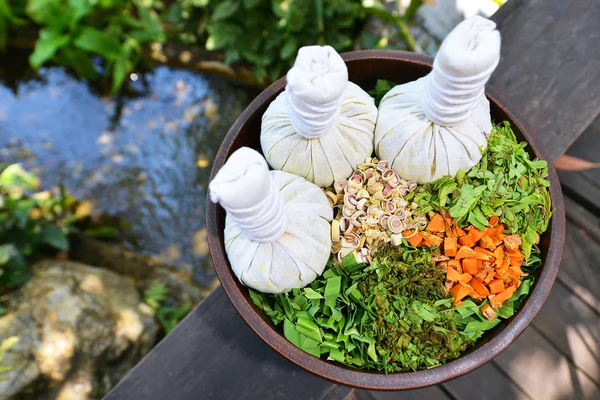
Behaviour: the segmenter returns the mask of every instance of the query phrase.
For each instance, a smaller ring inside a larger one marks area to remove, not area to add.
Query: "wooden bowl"
[[[422,387],[439,383],[458,377],[473,370],[494,358],[517,338],[533,320],[548,296],[559,269],[565,236],[565,222],[563,198],[556,171],[550,163],[549,170],[550,190],[554,211],[548,231],[540,239],[544,267],[538,269],[534,286],[522,307],[512,318],[503,322],[485,335],[474,347],[459,358],[443,366],[415,372],[388,374],[359,370],[314,357],[296,347],[283,336],[282,330],[274,326],[268,317],[251,302],[247,288],[240,284],[231,269],[224,247],[224,210],[207,199],[207,212],[206,219],[209,247],[217,274],[227,295],[241,316],[256,334],[281,355],[308,371],[335,382],[365,389],[398,390]],[[349,79],[367,91],[373,89],[377,79],[385,78],[400,84],[420,78],[430,72],[433,59],[427,56],[400,51],[375,50],[353,52],[341,54],[348,67]],[[228,132],[217,154],[211,174],[211,179],[235,150],[245,145],[261,152],[260,142],[261,118],[268,106],[285,88],[285,76],[272,84],[259,95],[240,116]],[[516,108],[512,105],[496,90],[488,86],[486,92],[491,104],[491,115],[496,122],[508,120],[518,137],[530,143],[528,150],[532,156],[551,160],[538,135]]]

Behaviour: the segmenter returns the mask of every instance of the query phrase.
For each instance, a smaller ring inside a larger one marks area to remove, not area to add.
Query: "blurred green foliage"
[[[143,300],[154,312],[160,327],[161,327],[165,335],[171,332],[175,327],[188,313],[192,307],[192,302],[186,302],[180,305],[176,305],[168,304],[172,301],[169,298],[169,291],[161,282],[154,282],[151,287],[146,290],[144,294]]]
[[[4,167],[0,166],[0,298],[8,291],[23,284],[30,276],[28,264],[48,251],[68,250],[69,243],[66,236],[75,230],[74,224],[79,217],[72,211],[76,203],[74,199],[66,194],[62,188],[55,194],[49,191],[36,191],[39,187],[39,179],[33,174],[24,170],[19,164],[14,164]],[[0,315],[4,312],[0,304]]]
[[[423,1],[413,0],[405,11],[405,15],[399,15],[399,11],[389,12],[381,4],[381,0],[154,0],[0,0],[0,49],[5,49],[10,40],[11,30],[32,27],[37,29],[38,37],[29,60],[32,67],[37,69],[49,61],[71,68],[82,78],[92,78],[102,75],[111,77],[113,92],[117,91],[143,58],[148,46],[153,43],[164,43],[168,38],[187,44],[197,43],[211,50],[223,52],[225,63],[242,63],[250,66],[259,82],[266,83],[283,75],[291,67],[300,46],[315,44],[329,44],[340,52],[352,49],[368,16],[372,15],[396,24],[408,43],[413,44],[406,23]],[[103,63],[93,63],[93,56],[100,56]]]
[[[6,373],[13,369],[13,367],[6,365],[2,365],[6,354],[6,351],[13,346],[18,343],[19,339],[20,338],[12,336],[4,339],[0,343],[0,381],[8,379],[2,375]]]

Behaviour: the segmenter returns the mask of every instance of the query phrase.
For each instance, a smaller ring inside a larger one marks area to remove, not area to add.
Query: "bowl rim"
[[[553,211],[551,222],[549,249],[542,271],[524,305],[498,334],[472,351],[444,365],[426,370],[387,374],[374,371],[365,371],[342,366],[313,356],[296,347],[262,319],[242,293],[230,268],[217,228],[217,205],[211,202],[207,192],[206,209],[206,223],[209,248],[216,272],[227,296],[240,316],[261,339],[282,356],[297,365],[321,377],[337,383],[370,390],[398,390],[411,389],[433,385],[461,376],[485,364],[507,348],[531,323],[541,308],[549,294],[557,275],[562,257],[565,234],[565,219],[563,197],[557,174],[551,162],[548,163],[548,175]],[[216,156],[210,176],[211,180],[224,163],[235,138],[248,119],[275,94],[285,87],[285,75],[261,92],[235,121],[225,137]],[[528,136],[528,141],[534,153],[543,159],[550,160],[549,154],[535,130],[517,109],[494,87],[486,85],[486,97],[507,115],[509,120]],[[392,59],[401,63],[432,68],[433,57],[415,53],[395,50],[362,50],[340,54],[345,61]]]

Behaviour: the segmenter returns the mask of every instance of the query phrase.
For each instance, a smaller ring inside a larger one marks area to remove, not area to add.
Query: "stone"
[[[9,379],[0,382],[0,400],[40,399],[83,400],[99,399],[127,373],[152,347],[156,341],[157,331],[153,316],[141,302],[139,292],[129,279],[110,271],[71,261],[47,260],[32,266],[33,276],[26,284],[11,295],[10,313],[0,318],[0,338],[18,336],[20,340],[16,345],[8,350],[3,364],[13,366],[12,370],[4,375]]]

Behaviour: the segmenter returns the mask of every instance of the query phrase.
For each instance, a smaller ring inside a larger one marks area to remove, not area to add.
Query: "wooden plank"
[[[600,268],[598,267],[600,258],[600,244],[593,239],[585,230],[568,220],[563,258],[558,277],[572,291],[585,302],[594,310],[600,310]]]
[[[256,336],[237,314],[224,293],[223,289],[219,287],[160,343],[106,396],[105,400],[119,400],[142,399],[146,400],[171,399],[183,400],[188,399],[285,399],[291,394],[300,399],[343,399],[352,392],[351,388],[333,384],[317,377],[295,366],[276,353]]]
[[[533,326],[574,364],[598,384],[600,380],[600,316],[586,304],[565,287],[563,283],[559,281],[554,286],[543,308],[533,322]]]
[[[493,363],[488,363],[466,375],[442,384],[445,389],[456,399],[465,400],[496,400],[500,399],[523,400],[530,400],[530,397],[517,386]]]
[[[597,215],[600,215],[600,168],[586,171],[573,172],[565,171],[559,171],[559,176],[564,192],[575,199]],[[600,143],[598,139],[600,136],[600,115],[584,132],[574,143],[568,150],[567,154],[590,161],[600,163]]]
[[[572,199],[568,196],[564,196],[564,200],[566,212],[566,218],[575,225],[583,230],[587,236],[589,236],[596,242],[600,243],[600,220],[596,215],[592,213],[578,202]]]
[[[592,399],[600,399],[600,387],[584,373],[576,367],[541,335],[534,329],[530,327],[510,346],[503,352],[495,358],[495,362],[532,398],[536,400]]]
[[[545,143],[553,160],[561,155],[600,113],[600,31],[597,26],[600,19],[600,1],[593,0],[510,0],[491,17],[497,23],[502,36],[502,52],[500,64],[489,82],[503,92],[521,111],[537,130]]]
[[[414,390],[385,392],[381,391],[372,391],[356,390],[355,393],[357,400],[420,400],[424,399],[431,400],[452,400],[438,385]]]

